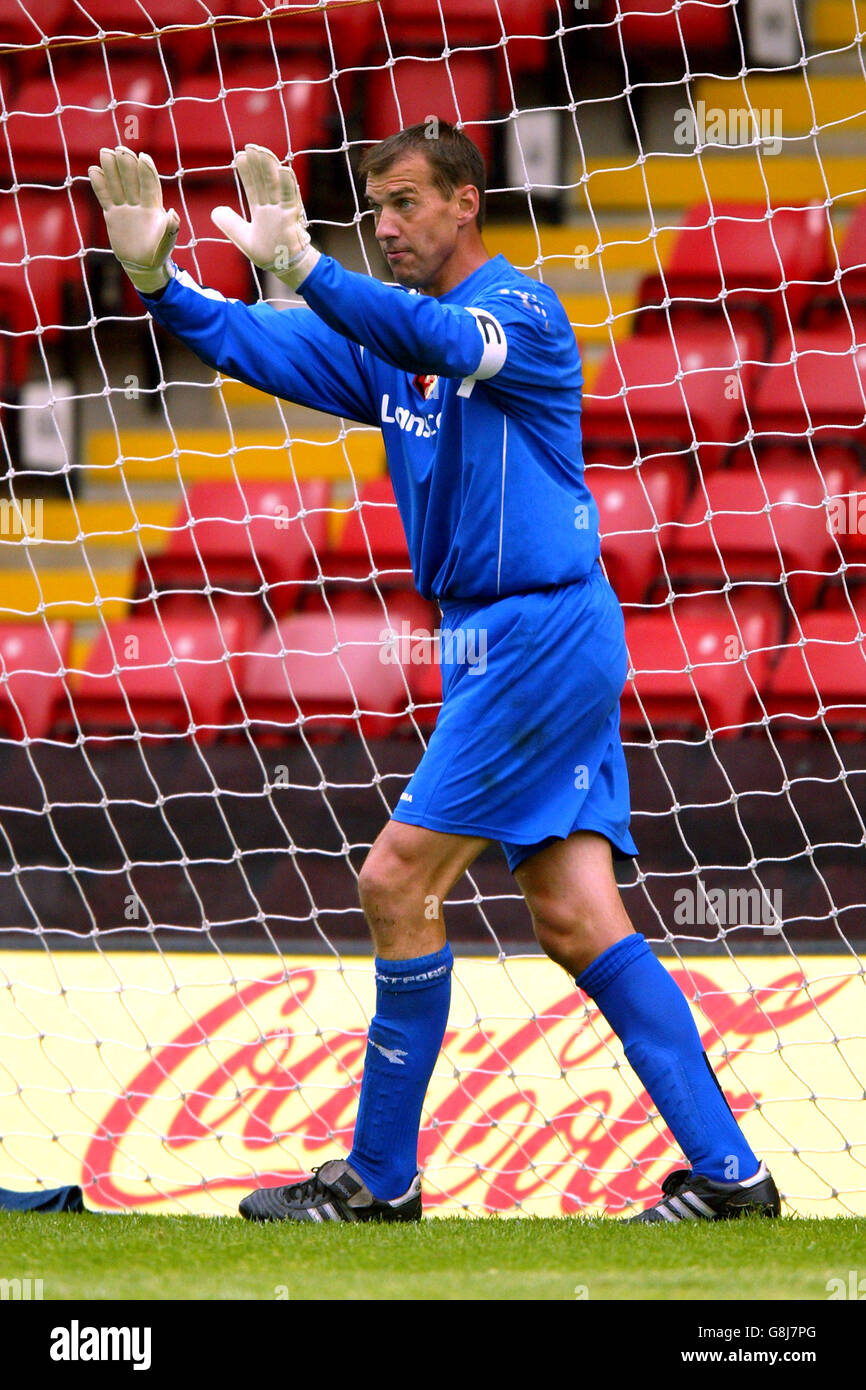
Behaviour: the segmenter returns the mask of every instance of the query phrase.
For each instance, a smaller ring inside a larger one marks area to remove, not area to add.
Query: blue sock
[[[575,981],[592,998],[622,1042],[628,1060],[695,1172],[717,1181],[745,1181],[756,1173],[760,1164],[740,1130],[706,1056],[686,998],[640,934],[630,935],[605,950]]]
[[[453,955],[447,943],[440,951],[424,957],[395,961],[376,959],[376,1011],[369,1030],[359,1108],[349,1162],[376,1198],[389,1201],[405,1193],[416,1174],[418,1138],[423,1102],[442,1043],[449,1014]]]

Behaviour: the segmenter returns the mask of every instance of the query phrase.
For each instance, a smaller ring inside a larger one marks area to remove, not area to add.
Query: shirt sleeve
[[[187,272],[173,267],[172,279],[158,297],[140,295],[152,318],[189,347],[203,361],[223,373],[279,397],[335,415],[374,425],[379,424],[378,414],[366,376],[361,348],[323,322],[320,316],[306,308],[279,310],[263,303],[248,305],[198,285]]]
[[[431,296],[409,293],[397,286],[387,285],[370,276],[348,271],[332,258],[323,255],[297,291],[321,319],[335,331],[368,348],[375,356],[402,370],[433,374],[448,378],[483,378],[494,373],[505,359],[502,335],[482,312],[444,303]]]
[[[486,314],[496,323],[505,340],[506,352],[501,367],[486,383],[494,393],[533,393],[540,390],[554,397],[559,390],[571,392],[582,387],[582,368],[575,336],[562,304],[552,290],[539,284],[536,291],[509,287],[486,291],[475,312]]]

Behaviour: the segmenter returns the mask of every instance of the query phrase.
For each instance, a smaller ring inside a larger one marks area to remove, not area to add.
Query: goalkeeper
[[[582,369],[571,326],[554,292],[487,252],[482,237],[486,171],[476,145],[443,121],[433,140],[429,123],[401,131],[368,151],[361,166],[378,241],[397,285],[350,272],[312,246],[295,177],[271,152],[250,144],[236,161],[251,216],[217,207],[212,221],[253,262],[299,293],[307,307],[280,313],[262,302],[249,306],[199,286],[170,260],[180,218],[164,208],[157,171],[147,155],[105,148],[90,172],[114,251],[153,317],[213,368],[279,397],[381,428],[418,591],[438,602],[457,653],[485,650],[484,666],[443,662],[443,705],[428,749],[360,871],[360,898],[376,951],[376,998],[351,1153],[328,1161],[300,1184],[258,1189],[240,1203],[244,1217],[261,1220],[414,1220],[422,1214],[417,1148],[422,1105],[448,1020],[452,959],[440,903],[489,842],[499,840],[527,903],[540,946],[595,1001],[691,1165],[665,1179],[662,1199],[632,1220],[673,1221],[779,1214],[779,1192],[741,1133],[710,1066],[684,996],[627,916],[615,880],[612,858],[633,856],[627,774],[619,730],[619,700],[627,669],[622,610],[599,565],[598,511],[584,481],[580,428]]]

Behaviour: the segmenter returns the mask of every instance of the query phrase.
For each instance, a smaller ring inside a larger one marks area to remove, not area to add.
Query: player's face
[[[374,215],[375,233],[395,280],[406,287],[434,291],[443,277],[443,269],[456,250],[460,228],[474,220],[472,189],[457,189],[449,198],[434,185],[430,165],[422,154],[411,154],[396,162],[379,177],[368,176],[366,188],[367,199]]]

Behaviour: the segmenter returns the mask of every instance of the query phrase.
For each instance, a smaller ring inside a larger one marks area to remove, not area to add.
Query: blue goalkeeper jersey
[[[415,583],[422,596],[450,601],[492,600],[578,581],[590,573],[599,555],[598,512],[584,479],[580,425],[582,370],[574,335],[560,301],[550,288],[523,276],[500,255],[488,260],[445,296],[431,297],[346,270],[333,259],[323,255],[298,291],[309,307],[279,311],[263,303],[247,305],[200,286],[172,264],[172,281],[158,298],[141,296],[153,318],[221,372],[287,400],[381,428],[394,492],[406,534]]]

